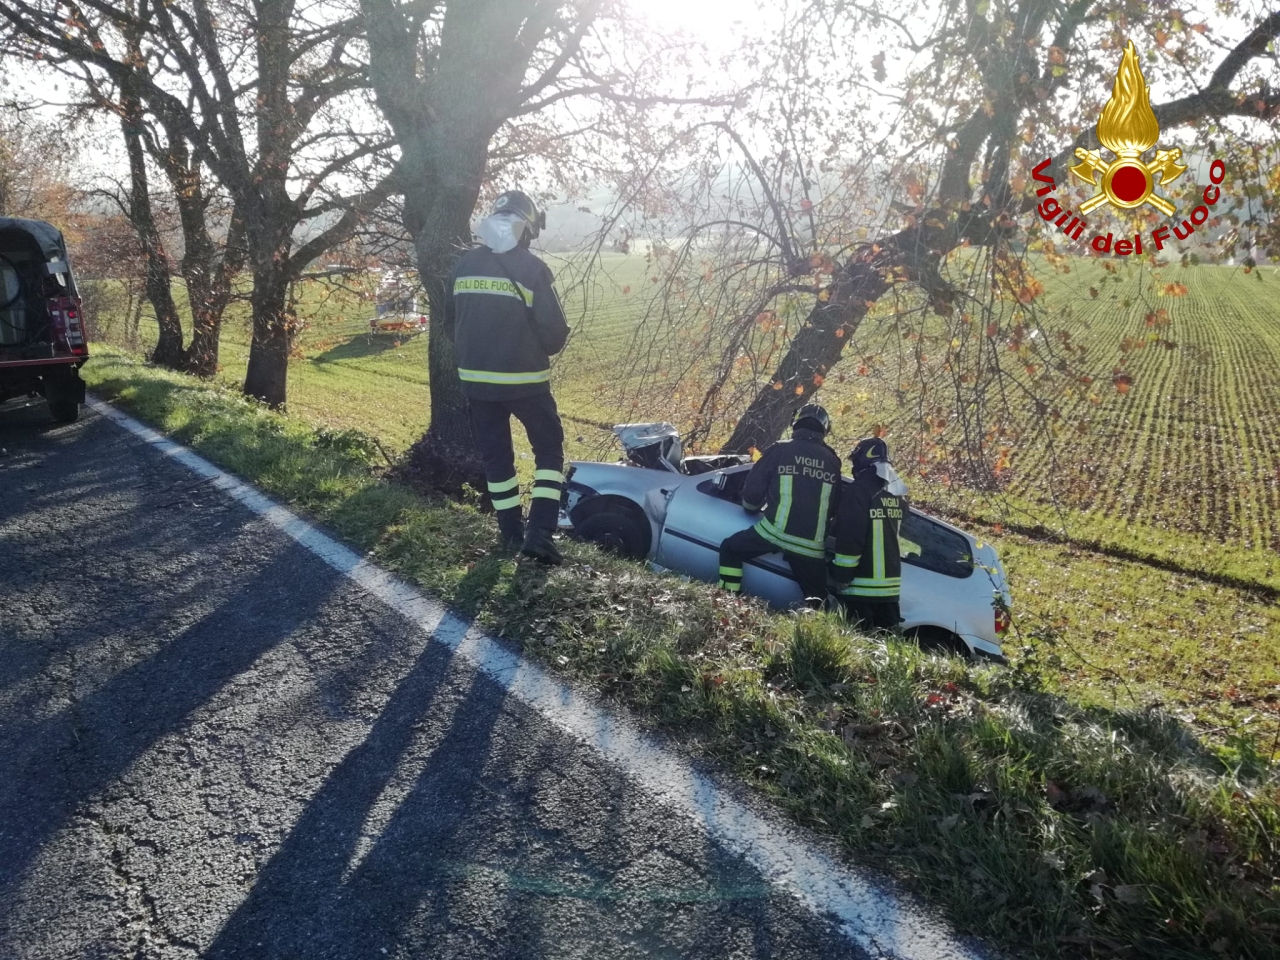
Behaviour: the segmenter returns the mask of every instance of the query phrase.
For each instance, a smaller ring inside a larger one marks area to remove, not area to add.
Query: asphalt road
[[[89,409],[75,425],[55,427],[41,403],[0,412],[0,958],[453,958],[825,958],[862,956],[834,929],[612,766],[249,510]]]

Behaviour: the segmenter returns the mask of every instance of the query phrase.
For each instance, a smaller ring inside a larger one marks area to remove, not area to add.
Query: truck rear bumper
[[[86,397],[86,387],[78,372],[87,357],[63,357],[50,359],[14,361],[0,360],[0,401],[13,397],[37,393],[45,394],[51,379],[56,378],[60,380],[69,377],[78,402],[84,404]]]
[[[84,356],[61,356],[48,358],[16,360],[6,360],[0,359],[0,371],[12,368],[20,368],[36,366],[61,365],[73,365],[77,367],[88,359]]]

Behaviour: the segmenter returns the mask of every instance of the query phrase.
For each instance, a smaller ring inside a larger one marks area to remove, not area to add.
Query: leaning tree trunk
[[[846,266],[828,291],[829,299],[816,305],[797,333],[769,383],[759,391],[722,449],[723,453],[748,453],[753,447],[761,451],[781,436],[800,407],[809,402],[829,371],[839,360],[846,343],[850,340],[870,308],[888,287],[880,272],[865,264],[856,262]]]
[[[1013,228],[1000,225],[987,213],[962,213],[956,216],[938,208],[919,215],[920,224],[866,246],[837,272],[826,292],[828,300],[817,303],[793,340],[769,383],[761,388],[722,450],[727,453],[747,453],[751,448],[762,449],[778,439],[801,406],[809,402],[829,371],[835,366],[864,317],[891,285],[885,276],[896,268],[921,287],[937,308],[950,304],[954,293],[942,280],[937,269],[942,257],[965,240],[977,245],[987,245],[1008,238]]]

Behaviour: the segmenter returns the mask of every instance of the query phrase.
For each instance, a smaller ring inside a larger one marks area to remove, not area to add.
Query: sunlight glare
[[[641,0],[635,5],[651,23],[665,30],[678,30],[696,39],[713,43],[718,35],[736,22],[741,22],[756,10],[756,0]]]

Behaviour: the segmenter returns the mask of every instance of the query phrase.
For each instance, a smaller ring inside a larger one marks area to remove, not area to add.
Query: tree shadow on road
[[[718,958],[737,951],[741,956],[846,956],[830,951],[830,931],[793,905],[754,870],[654,802],[587,746],[559,731],[439,644],[431,644],[397,685],[366,737],[335,766],[203,957],[213,960],[249,957],[329,957],[396,955],[442,958],[568,956]]]
[[[284,641],[319,610],[332,592],[336,576],[311,580],[308,589],[279,590],[278,584],[294,584],[304,548],[290,545],[253,570],[252,578],[235,577],[225,582],[226,593],[214,609],[168,641],[159,628],[151,640],[162,645],[49,717],[32,722],[12,717],[0,735],[0,814],[7,826],[0,834],[0,892],[21,880],[24,870],[81,805],[97,795],[162,738],[181,730],[194,712],[266,652]],[[247,580],[273,589],[243,589]]]
[[[211,959],[260,955],[260,944],[270,943],[272,956],[361,956],[393,942],[422,888],[442,867],[434,855],[470,807],[502,698],[450,687],[454,665],[451,653],[443,646],[431,645],[395,689],[365,739],[335,766],[283,843],[257,877],[249,897],[238,907],[204,955]],[[449,792],[436,809],[420,810],[399,791],[385,796],[402,765],[412,763],[418,750],[427,755],[408,798],[428,784],[448,784]],[[393,822],[404,835],[395,845],[390,873],[373,867],[388,858],[377,850],[394,831]],[[421,743],[421,727],[432,722],[428,743]],[[387,823],[379,837],[369,835],[380,821]],[[418,814],[406,823],[406,813]]]

